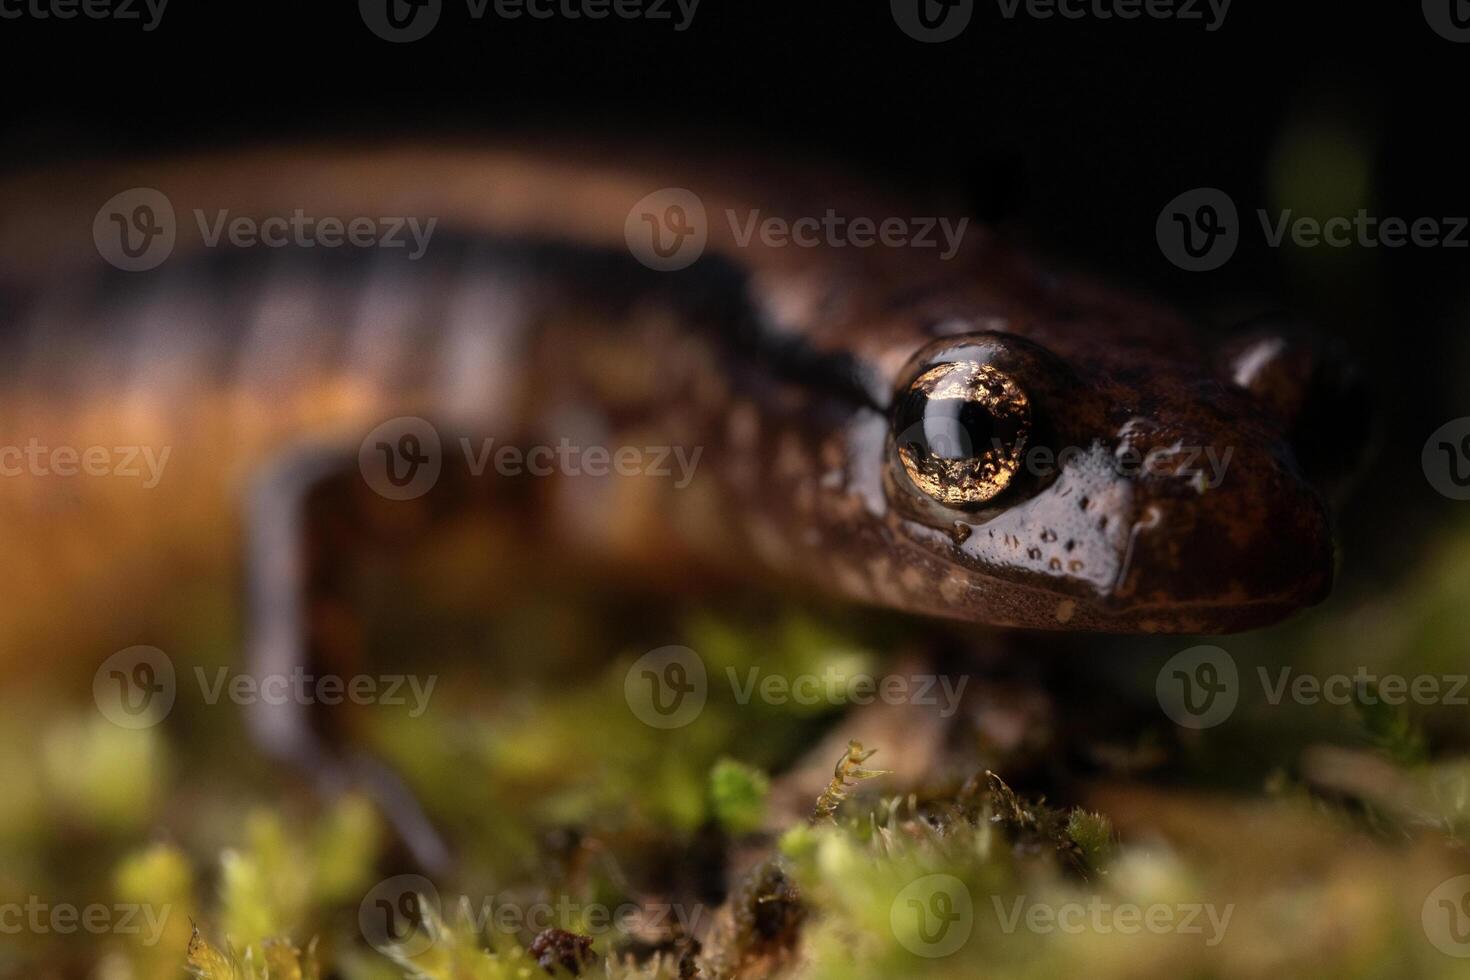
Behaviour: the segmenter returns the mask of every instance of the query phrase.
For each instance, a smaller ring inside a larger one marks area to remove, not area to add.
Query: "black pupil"
[[[996,450],[1007,451],[1014,445],[1019,433],[1017,419],[997,420],[984,405],[976,401],[954,398],[932,398],[923,392],[909,391],[899,405],[896,420],[900,440],[913,451],[937,458],[957,460],[975,458]]]

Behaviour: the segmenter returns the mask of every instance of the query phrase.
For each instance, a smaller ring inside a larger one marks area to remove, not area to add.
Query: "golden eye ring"
[[[909,481],[926,496],[951,508],[968,509],[984,504],[1004,492],[1017,474],[1031,429],[1031,408],[1028,396],[1011,377],[991,365],[975,361],[958,361],[931,367],[916,377],[896,402],[894,415],[895,451]]]

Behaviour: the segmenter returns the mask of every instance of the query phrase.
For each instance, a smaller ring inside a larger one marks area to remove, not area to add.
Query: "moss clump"
[[[769,779],[761,770],[725,757],[716,763],[710,772],[709,789],[710,807],[713,817],[727,833],[738,835],[752,832],[760,828],[766,813],[766,799],[769,789]]]
[[[1030,802],[1022,798],[995,772],[986,771],[982,776],[971,780],[961,795],[962,800],[974,800],[978,795],[986,819],[1005,828],[1019,853],[1054,851],[1062,856],[1073,869],[1083,874],[1100,869],[1109,852],[1112,832],[1111,822],[1104,816],[1076,809],[1070,810],[1049,807],[1043,797]]]
[[[1112,852],[1113,844],[1113,827],[1110,818],[1103,814],[1076,808],[1069,813],[1066,828],[1068,837],[1080,850],[1089,867],[1099,869],[1104,868]]]
[[[115,834],[138,832],[155,814],[168,776],[168,750],[157,728],[123,729],[100,716],[67,719],[51,726],[41,742],[41,781],[51,809],[75,825]]]
[[[186,957],[186,969],[199,980],[319,980],[321,975],[315,956],[314,943],[303,951],[286,941],[272,940],[264,942],[258,957],[254,949],[248,949],[240,956],[227,946],[223,949],[212,946],[195,927],[189,942]]]
[[[1397,764],[1404,766],[1417,766],[1426,763],[1429,755],[1425,733],[1403,705],[1389,704],[1379,693],[1375,683],[1366,683],[1354,688],[1354,705],[1371,742]]]

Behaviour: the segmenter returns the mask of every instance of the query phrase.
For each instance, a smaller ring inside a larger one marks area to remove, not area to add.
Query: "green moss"
[[[99,715],[63,720],[48,729],[41,743],[41,767],[42,783],[50,808],[73,824],[118,834],[137,831],[155,814],[168,776],[168,750],[157,727],[132,730],[118,727]]]
[[[380,818],[371,803],[363,797],[345,797],[330,809],[315,830],[310,851],[314,871],[313,890],[316,901],[326,904],[354,901],[371,884],[374,865],[384,843],[385,832]]]
[[[32,848],[45,832],[45,807],[40,774],[33,762],[22,738],[28,728],[18,717],[0,718],[0,864],[8,851]]]
[[[760,828],[765,816],[769,778],[758,769],[725,757],[710,770],[709,785],[710,808],[714,817],[729,834],[742,834],[752,832]]]
[[[121,956],[126,958],[136,980],[174,980],[178,974],[179,950],[186,948],[192,933],[191,918],[198,915],[193,870],[185,854],[175,845],[160,843],[126,855],[113,872],[113,893],[117,902],[144,909],[143,917],[162,927],[156,936],[149,931],[120,936]]]
[[[1068,838],[1080,848],[1088,866],[1099,869],[1105,867],[1113,848],[1113,828],[1111,820],[1106,815],[1077,808],[1071,811],[1068,817],[1066,827]]]
[[[254,952],[257,961],[264,955],[265,940],[288,937],[302,942],[311,936],[323,911],[341,904],[355,904],[372,879],[380,852],[381,834],[376,817],[365,801],[349,796],[338,801],[316,824],[299,831],[289,830],[280,812],[258,808],[247,816],[244,828],[245,846],[225,850],[221,857],[218,923],[229,946],[244,953]]]
[[[227,944],[222,948],[216,948],[195,928],[187,950],[186,969],[199,980],[319,980],[321,973],[316,959],[314,942],[304,950],[285,940],[267,940],[259,950],[251,948],[239,954]]]
[[[1407,766],[1421,765],[1428,760],[1427,742],[1423,730],[1414,720],[1405,706],[1386,703],[1378,693],[1376,685],[1369,683],[1354,689],[1354,704],[1369,738],[1375,746],[1384,752],[1396,763]]]
[[[467,922],[445,923],[430,902],[420,901],[422,918],[412,944],[406,943],[389,948],[385,954],[402,969],[404,977],[414,980],[523,980],[534,975],[535,964],[524,950],[513,942],[491,932],[489,949],[484,945],[472,925]]]
[[[121,899],[132,901],[144,901],[163,896],[171,899],[188,898],[193,892],[193,873],[186,856],[176,846],[159,843],[131,854],[121,862],[114,874],[114,889]]]

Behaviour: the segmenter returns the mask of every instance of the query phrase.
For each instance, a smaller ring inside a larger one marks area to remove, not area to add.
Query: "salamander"
[[[301,546],[308,494],[335,473],[391,503],[395,482],[429,461],[458,480],[476,459],[483,473],[546,471],[536,502],[552,549],[647,569],[713,568],[731,576],[924,615],[1023,629],[1208,634],[1262,627],[1325,597],[1333,579],[1334,549],[1315,425],[1352,399],[1309,341],[1265,328],[1218,346],[1190,319],[1157,303],[1046,264],[928,206],[809,165],[610,151],[575,143],[258,149],[15,175],[0,189],[0,299],[6,355],[0,367],[0,523],[9,542],[3,623],[13,649],[44,643],[57,603],[121,611],[140,581],[196,574],[201,550],[245,561],[247,652],[255,664],[282,667],[302,657],[312,556]],[[322,243],[324,217],[371,234],[433,228],[421,248]],[[155,268],[118,268],[167,225],[173,243]],[[875,240],[889,218],[911,233],[907,245],[857,240],[860,216]],[[950,253],[915,240],[925,227],[965,230]],[[161,195],[166,208],[140,205],[136,187]],[[152,480],[122,474],[126,453]]]

